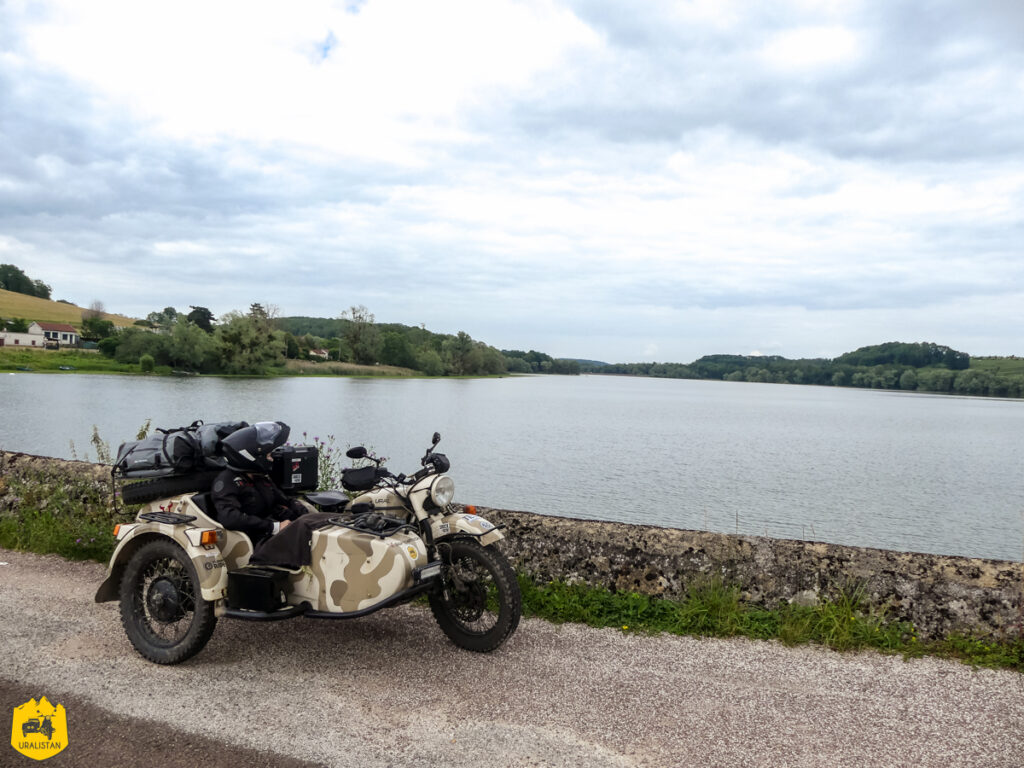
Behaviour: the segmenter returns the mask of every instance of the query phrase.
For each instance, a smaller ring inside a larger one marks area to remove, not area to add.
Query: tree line
[[[140,363],[146,370],[161,366],[192,372],[261,375],[286,366],[288,360],[330,361],[403,367],[431,376],[496,375],[512,372],[579,373],[579,369],[541,353],[503,352],[460,331],[456,335],[430,332],[423,327],[379,323],[365,306],[353,306],[334,319],[303,317],[278,317],[276,308],[253,303],[247,312],[231,312],[218,319],[206,307],[192,306],[187,314],[170,307],[151,313],[133,327],[121,330],[96,318],[83,324],[97,341],[100,352],[123,363]]]
[[[17,266],[9,264],[0,264],[0,289],[45,299],[50,299],[52,290],[49,285],[38,279],[32,280]]]
[[[916,343],[888,342],[883,344],[863,347],[833,359],[789,359],[779,356],[709,355],[687,364],[675,363],[583,364],[582,371],[591,373],[769,383],[807,384],[1008,397],[1024,397],[1024,374],[971,367],[970,355],[945,346],[927,342]]]

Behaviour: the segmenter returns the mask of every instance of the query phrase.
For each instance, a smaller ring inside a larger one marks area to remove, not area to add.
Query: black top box
[[[286,445],[275,449],[272,453],[272,462],[271,477],[278,487],[287,492],[315,490],[318,484],[318,450],[317,446],[297,445]]]

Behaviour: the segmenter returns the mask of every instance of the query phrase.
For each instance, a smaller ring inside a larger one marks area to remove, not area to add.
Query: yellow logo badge
[[[66,713],[62,704],[52,705],[44,696],[39,700],[31,699],[13,710],[11,743],[14,749],[26,756],[38,760],[44,760],[61,752],[68,745],[68,733]]]
[[[418,552],[417,552],[416,548],[410,545],[407,548],[409,555],[412,560],[416,560],[418,556]]]

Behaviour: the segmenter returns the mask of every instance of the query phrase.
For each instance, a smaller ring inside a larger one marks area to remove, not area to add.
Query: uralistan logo
[[[38,760],[44,760],[57,754],[67,747],[68,741],[67,717],[65,709],[61,704],[53,705],[44,696],[38,700],[33,699],[13,709],[11,743],[13,748],[27,757]]]

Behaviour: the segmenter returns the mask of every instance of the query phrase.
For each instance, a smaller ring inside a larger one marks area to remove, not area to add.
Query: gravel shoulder
[[[491,655],[470,654],[449,644],[426,609],[408,605],[352,621],[297,620],[264,624],[222,620],[205,651],[182,665],[161,668],[138,657],[124,637],[115,603],[92,603],[104,566],[0,549],[0,706],[9,718],[12,707],[43,695],[67,708],[70,746],[45,764],[56,766],[212,765],[457,766],[969,766],[1020,768],[1024,763],[1024,675],[1007,671],[975,670],[955,662],[833,652],[815,647],[787,648],[776,643],[663,636],[649,637],[527,619],[504,648]],[[39,764],[0,744],[0,766]]]

